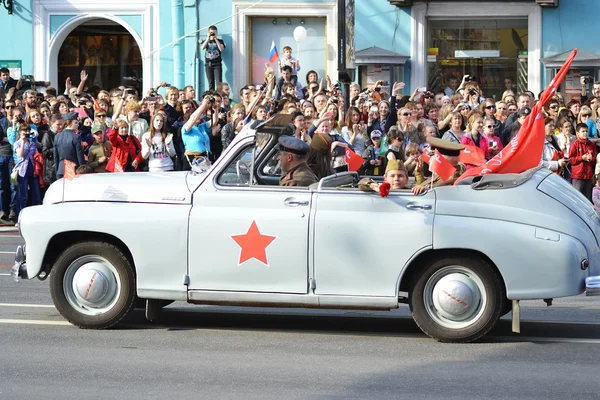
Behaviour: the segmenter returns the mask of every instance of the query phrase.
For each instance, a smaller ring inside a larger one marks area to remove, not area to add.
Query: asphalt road
[[[458,345],[438,343],[422,334],[412,320],[407,306],[390,312],[334,311],[191,306],[177,301],[166,308],[160,323],[145,322],[142,311],[136,311],[129,321],[111,330],[89,331],[69,326],[52,305],[47,283],[36,280],[14,283],[8,274],[14,247],[20,240],[15,232],[0,232],[0,399],[283,399],[572,399],[599,399],[600,299],[583,297],[557,300],[549,309],[543,302],[524,302],[522,310],[522,333],[518,335],[510,332],[510,321],[506,316],[486,338],[478,343]]]

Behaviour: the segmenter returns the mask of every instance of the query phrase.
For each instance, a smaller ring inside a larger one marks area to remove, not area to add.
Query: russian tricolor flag
[[[271,48],[270,50],[269,61],[271,64],[275,63],[275,62],[279,57],[278,50],[273,40],[272,42]]]

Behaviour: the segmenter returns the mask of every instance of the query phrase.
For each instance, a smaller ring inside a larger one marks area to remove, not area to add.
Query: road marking
[[[11,276],[10,272],[9,274],[1,273],[0,273],[0,276]]]
[[[54,305],[34,304],[29,304],[9,303],[0,303],[0,307],[21,307],[40,308],[52,308],[56,307]]]
[[[0,319],[0,324],[4,323],[5,324],[18,324],[41,325],[48,325],[67,326],[71,326],[73,325],[66,321],[56,321],[34,320],[29,320],[9,319]]]
[[[0,251],[0,254],[10,254],[14,255],[15,253],[15,251],[9,252],[11,251]]]
[[[488,339],[495,340],[503,342],[543,342],[566,343],[575,343],[596,344],[600,344],[600,339],[573,338],[546,337],[540,337],[518,336],[514,337],[504,336],[484,336],[483,339]]]

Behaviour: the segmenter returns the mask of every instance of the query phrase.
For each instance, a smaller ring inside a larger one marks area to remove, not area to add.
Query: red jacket
[[[138,164],[144,161],[144,159],[141,154],[141,144],[135,135],[128,135],[125,141],[118,133],[118,130],[112,129],[108,136],[108,138],[113,148],[113,151],[106,167],[106,171],[115,172],[115,162],[118,162],[124,171],[127,163],[128,155],[129,154],[130,163],[137,159]],[[134,171],[140,171],[137,166]]]
[[[597,154],[597,152],[595,144],[588,140],[576,139],[571,145],[569,151],[569,163],[571,166],[571,177],[574,179],[587,180],[591,180],[594,174]],[[592,154],[592,160],[588,162],[583,161],[582,156],[588,153]]]

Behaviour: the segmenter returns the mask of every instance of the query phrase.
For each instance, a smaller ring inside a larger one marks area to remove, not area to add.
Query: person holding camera
[[[216,26],[210,26],[208,29],[208,37],[202,44],[202,50],[205,50],[205,70],[209,85],[209,90],[215,90],[215,84],[218,84],[222,82],[222,53],[226,47],[224,41],[217,38],[218,30]]]
[[[219,126],[212,126],[215,120],[211,121],[203,122],[201,118],[204,112],[211,108],[212,104],[210,96],[206,96],[200,106],[194,111],[188,110],[184,115],[183,119],[184,123],[181,129],[181,134],[185,150],[184,156],[190,166],[193,164],[194,160],[203,157],[208,157],[211,150],[210,145],[210,139],[209,134],[212,134],[213,129],[221,130]]]
[[[14,145],[14,150],[17,157],[17,163],[14,167],[18,170],[17,183],[17,214],[27,206],[29,190],[31,190],[31,205],[38,205],[41,203],[40,198],[40,189],[38,180],[34,173],[34,155],[37,151],[36,144],[30,140],[31,136],[31,130],[29,124],[25,123],[21,123],[17,127],[19,138]]]

